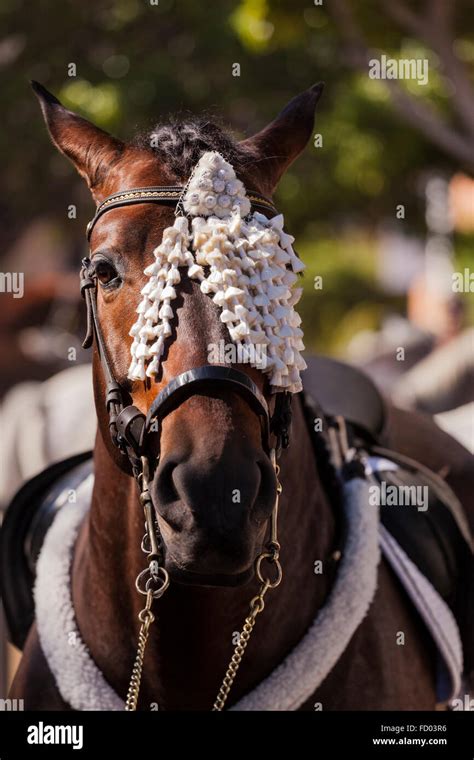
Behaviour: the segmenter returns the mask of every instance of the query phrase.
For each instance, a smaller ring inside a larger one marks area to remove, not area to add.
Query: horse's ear
[[[100,201],[103,195],[101,188],[110,167],[122,154],[125,146],[122,142],[78,115],[66,109],[55,96],[39,83],[32,81],[31,85],[39,100],[44,117],[52,140],[59,150],[70,159],[80,174],[85,178],[96,201]]]
[[[258,162],[257,166],[261,171],[260,178],[268,194],[272,193],[281,177],[290,164],[295,160],[304,148],[311,136],[314,124],[315,108],[324,87],[324,83],[318,83],[292,99],[275,119],[262,130],[253,136],[240,142],[240,146],[254,156]]]

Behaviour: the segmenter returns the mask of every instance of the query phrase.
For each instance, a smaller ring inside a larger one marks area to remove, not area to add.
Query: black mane
[[[156,125],[151,131],[139,134],[134,140],[134,144],[143,149],[151,151],[170,168],[179,180],[184,180],[188,178],[193,168],[203,153],[213,150],[217,151],[237,169],[252,157],[249,152],[241,148],[233,137],[228,134],[217,124],[206,118],[191,118],[183,119],[174,116],[168,123]]]

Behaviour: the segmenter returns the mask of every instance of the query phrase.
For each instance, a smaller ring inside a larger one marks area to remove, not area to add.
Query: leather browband
[[[87,226],[87,239],[89,240],[93,229],[99,218],[107,211],[115,208],[142,203],[157,203],[165,205],[177,205],[179,202],[185,189],[183,186],[152,186],[144,188],[134,188],[133,190],[123,191],[110,195],[98,205],[94,216]],[[248,191],[247,196],[253,207],[258,210],[272,213],[273,215],[277,215],[277,210],[273,204],[269,199],[254,191]]]

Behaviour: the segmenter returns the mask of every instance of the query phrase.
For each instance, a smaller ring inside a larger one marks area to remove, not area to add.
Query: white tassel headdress
[[[142,299],[137,309],[138,317],[129,334],[133,337],[128,377],[132,380],[142,380],[157,375],[166,340],[171,334],[172,304],[181,275],[178,267],[187,267],[188,276],[200,281],[200,287],[221,309],[220,318],[227,326],[232,342],[241,346],[251,365],[263,369],[253,361],[255,346],[265,347],[266,361],[263,371],[268,374],[272,392],[282,391],[299,392],[302,387],[300,372],[307,366],[300,352],[304,349],[301,319],[294,308],[301,295],[302,289],[293,287],[304,266],[292,248],[293,237],[284,232],[282,215],[269,219],[257,212],[250,215],[251,207],[242,182],[237,179],[233,168],[218,152],[206,152],[199,160],[188,183],[182,203],[185,212],[192,217],[191,226],[187,216],[177,216],[173,225],[164,231],[162,241],[154,252],[155,261],[144,270],[149,279],[141,292]]]

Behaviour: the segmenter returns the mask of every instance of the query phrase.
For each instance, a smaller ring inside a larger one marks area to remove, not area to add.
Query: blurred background
[[[302,156],[284,176],[275,197],[307,268],[301,310],[308,351],[328,353],[364,367],[384,391],[402,405],[438,415],[438,422],[473,450],[474,352],[474,182],[474,45],[472,5],[466,0],[231,0],[208,5],[191,0],[102,0],[78,3],[71,0],[38,0],[33,7],[24,0],[2,0],[0,7],[0,68],[2,72],[2,129],[0,133],[3,186],[0,202],[1,273],[24,273],[24,294],[15,299],[3,274],[0,315],[0,404],[1,446],[0,503],[4,507],[21,483],[51,462],[92,444],[94,427],[87,352],[80,348],[85,319],[77,281],[80,258],[86,253],[85,228],[94,206],[83,181],[51,145],[28,79],[39,80],[67,106],[124,139],[178,112],[208,113],[243,138],[264,127],[295,94],[321,79],[327,86],[318,107],[313,138]],[[381,58],[427,61],[428,79],[376,79],[369,76],[370,60]],[[0,653],[0,696],[8,676],[4,654]],[[74,389],[87,387],[81,407]]]

